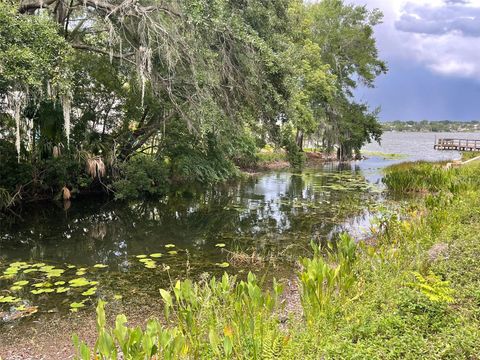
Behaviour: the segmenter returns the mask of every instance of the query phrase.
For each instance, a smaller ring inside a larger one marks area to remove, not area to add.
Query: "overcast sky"
[[[390,70],[388,74],[379,78],[376,89],[360,89],[357,94],[359,99],[369,102],[373,106],[382,106],[381,120],[445,120],[480,120],[480,0],[345,0],[353,3],[381,9],[384,14],[384,23],[376,29],[377,38],[381,57],[388,62]]]

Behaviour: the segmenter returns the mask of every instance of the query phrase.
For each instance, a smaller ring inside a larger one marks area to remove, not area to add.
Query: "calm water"
[[[264,272],[268,269],[278,274],[287,271],[289,259],[305,253],[312,239],[325,242],[352,225],[346,220],[362,213],[368,203],[372,203],[378,192],[373,185],[366,182],[358,165],[341,167],[329,165],[299,174],[287,172],[265,174],[247,181],[181,197],[172,197],[159,201],[122,203],[115,202],[75,201],[67,205],[60,203],[42,203],[23,210],[19,217],[0,223],[0,272],[7,276],[0,280],[0,295],[17,297],[26,306],[37,306],[43,310],[67,311],[71,303],[85,300],[85,306],[95,303],[97,296],[111,298],[117,295],[128,297],[131,292],[157,296],[159,287],[165,286],[170,277],[197,276],[202,273],[246,272],[252,269],[252,265],[231,260],[232,253],[257,254],[264,259],[263,266],[255,266],[255,270]],[[97,282],[77,287],[69,281],[79,278]],[[11,303],[0,304],[0,310],[6,317],[13,308]],[[85,290],[96,287],[96,294],[84,295]],[[275,264],[269,261],[270,255],[275,255]]]
[[[253,270],[291,276],[291,260],[306,253],[311,240],[327,242],[340,232],[349,231],[356,237],[360,237],[369,224],[368,208],[377,202],[381,188],[381,168],[394,162],[375,157],[366,160],[347,165],[329,164],[297,175],[287,171],[264,174],[249,180],[212,189],[156,201],[121,203],[95,200],[73,201],[69,203],[42,203],[23,209],[19,216],[0,222],[0,274],[4,275],[0,280],[0,321],[9,319],[19,306],[34,306],[43,312],[53,311],[68,312],[72,303],[81,303],[89,310],[99,296],[110,300],[119,295],[125,299],[142,294],[146,296],[157,296],[159,287],[165,286],[171,277],[199,276],[203,273],[217,274],[226,270],[233,273],[252,271],[252,264],[232,260],[232,253],[256,254],[264,259],[263,264],[253,266]],[[387,153],[405,154],[412,160],[437,160],[459,158],[459,153],[433,151],[435,134],[386,133],[381,146],[370,144],[366,150]],[[474,134],[448,134],[447,137],[480,138]],[[71,281],[82,277],[88,284],[76,287]],[[1,296],[13,297],[2,303]]]
[[[403,154],[407,155],[409,160],[427,160],[431,161],[440,160],[448,160],[460,158],[460,153],[453,151],[438,151],[433,149],[436,139],[443,138],[454,138],[480,140],[480,133],[410,133],[388,132],[383,135],[381,145],[374,143],[366,146],[364,150],[394,154]]]

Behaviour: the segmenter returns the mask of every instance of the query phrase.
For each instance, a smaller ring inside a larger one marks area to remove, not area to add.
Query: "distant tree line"
[[[382,123],[383,130],[386,131],[411,132],[474,132],[480,130],[480,121],[468,121],[468,122],[444,120],[445,121],[430,121],[425,120],[421,121],[394,121]]]

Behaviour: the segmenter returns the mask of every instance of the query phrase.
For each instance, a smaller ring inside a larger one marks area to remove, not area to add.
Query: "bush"
[[[24,162],[18,163],[17,158],[17,153],[14,145],[6,141],[0,140],[0,188],[4,188],[7,192],[13,192],[17,189],[19,185],[24,185],[32,180],[34,169],[32,165]]]
[[[131,199],[152,196],[157,196],[164,195],[167,191],[169,187],[169,182],[167,174],[167,169],[164,161],[155,158],[147,155],[138,155],[131,158],[121,165],[119,169],[122,178],[113,182],[113,186],[116,199]]]

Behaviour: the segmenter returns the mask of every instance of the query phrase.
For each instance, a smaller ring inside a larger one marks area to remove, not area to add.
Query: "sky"
[[[367,102],[373,107],[380,106],[382,110],[380,116],[381,120],[480,120],[480,0],[345,0],[348,2],[382,10],[385,22],[377,27],[376,32],[380,56],[389,65],[389,72],[378,79],[375,89],[359,89],[356,94],[358,99]]]

